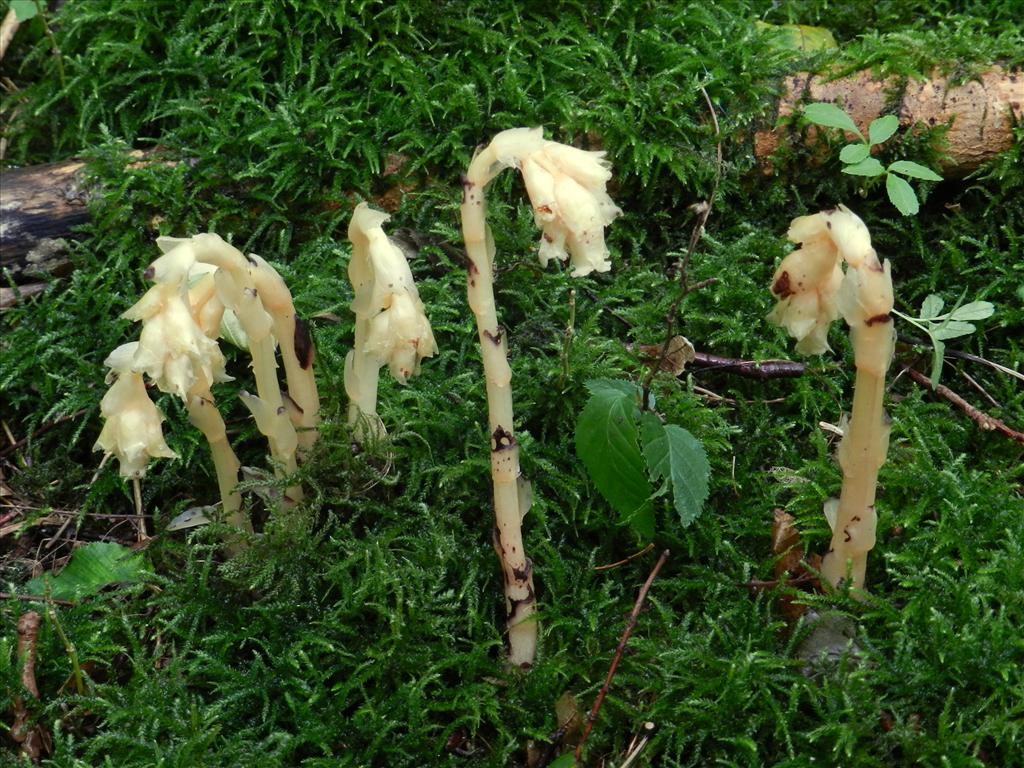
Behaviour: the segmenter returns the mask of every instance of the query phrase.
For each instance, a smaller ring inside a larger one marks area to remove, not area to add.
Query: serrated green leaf
[[[875,158],[869,157],[855,164],[845,166],[842,170],[843,173],[860,176],[873,177],[881,175],[885,172],[884,166]]]
[[[840,152],[840,159],[843,163],[850,164],[860,163],[868,157],[870,153],[870,149],[867,144],[859,143],[845,145]]]
[[[671,486],[675,507],[680,516],[683,526],[689,526],[699,515],[708,494],[708,483],[710,468],[703,446],[690,432],[676,425],[663,425],[658,417],[650,412],[641,416],[641,438],[643,445],[643,453],[651,476],[655,481],[663,479]]]
[[[942,324],[932,329],[930,333],[933,339],[947,340],[971,334],[976,330],[976,326],[970,323],[953,320],[949,320]]]
[[[575,435],[576,451],[598,491],[619,514],[622,521],[629,524],[642,538],[651,538],[654,534],[653,508],[650,502],[652,490],[644,469],[644,460],[640,451],[637,424],[639,390],[629,382],[610,380],[594,380],[586,383],[591,396],[577,420]]]
[[[944,354],[945,346],[942,341],[932,336],[933,350],[933,360],[930,378],[930,382],[933,389],[938,386],[944,362]]]
[[[807,105],[804,109],[804,116],[814,124],[826,127],[838,128],[853,133],[863,140],[863,136],[853,121],[847,113],[834,104],[820,102]]]
[[[935,294],[930,294],[923,300],[918,318],[925,319],[932,319],[938,317],[944,305],[944,300],[939,296]]]
[[[11,0],[10,5],[10,10],[14,12],[16,20],[20,23],[27,21],[38,15],[39,8],[34,0]]]
[[[145,561],[143,556],[119,544],[108,542],[93,542],[74,551],[69,562],[57,576],[46,573],[28,582],[24,588],[25,594],[40,595],[48,594],[51,598],[61,600],[77,600],[97,593],[105,587],[118,583],[132,583],[141,581],[145,571]]]
[[[869,141],[871,145],[875,145],[883,143],[889,139],[899,129],[899,118],[894,115],[886,115],[876,119],[869,124]]]
[[[919,210],[919,205],[917,197],[912,187],[903,179],[893,174],[888,174],[886,178],[886,188],[890,200],[897,209],[905,216],[915,215]]]
[[[902,160],[896,161],[889,165],[888,169],[890,172],[897,173],[913,178],[931,181],[942,181],[942,177],[932,170],[927,167],[911,161]]]
[[[976,301],[961,306],[953,310],[950,314],[951,320],[967,321],[972,320],[982,320],[992,316],[995,310],[994,304],[986,301]]]

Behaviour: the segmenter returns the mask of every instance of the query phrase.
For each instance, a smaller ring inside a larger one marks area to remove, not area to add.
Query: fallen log
[[[865,136],[871,121],[882,115],[897,114],[902,131],[912,130],[917,126],[947,126],[942,170],[946,177],[963,177],[997,155],[1011,148],[1014,142],[1013,126],[1024,118],[1024,72],[1017,70],[1008,71],[997,66],[960,85],[954,85],[949,77],[937,75],[928,80],[906,82],[901,78],[878,79],[867,71],[829,81],[826,76],[800,73],[785,79],[773,127],[756,133],[754,140],[754,153],[765,174],[773,174],[772,155],[787,140],[799,139],[792,118],[804,103],[821,102],[833,103],[845,110]],[[803,137],[813,147],[819,130],[811,127]]]
[[[88,221],[87,193],[82,183],[80,171],[85,166],[81,160],[6,170],[0,176],[0,256],[5,280],[10,279],[17,283],[25,283],[41,276],[66,274],[70,267],[67,258],[67,242],[73,228]]]

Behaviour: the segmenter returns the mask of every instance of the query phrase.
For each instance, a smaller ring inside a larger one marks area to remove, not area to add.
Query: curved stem
[[[510,664],[522,668],[532,667],[536,651],[538,629],[535,617],[536,605],[531,563],[525,552],[522,539],[519,482],[520,474],[518,446],[514,434],[510,367],[508,363],[505,330],[498,323],[493,288],[493,267],[494,247],[485,221],[486,205],[484,189],[495,174],[495,158],[488,147],[476,155],[463,182],[464,188],[461,210],[463,235],[468,259],[468,300],[475,317],[482,353],[488,403],[495,526],[493,533],[493,544],[500,559],[504,578]]]

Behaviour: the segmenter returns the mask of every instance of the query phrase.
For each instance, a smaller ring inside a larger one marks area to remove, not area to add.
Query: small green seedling
[[[986,319],[994,313],[994,305],[986,301],[977,301],[962,305],[963,295],[950,312],[943,314],[944,300],[938,295],[930,294],[923,301],[917,319],[895,310],[891,312],[928,335],[933,345],[933,361],[930,379],[932,389],[938,385],[944,361],[945,340],[966,336],[976,331],[976,326],[969,321]]]
[[[804,109],[804,116],[811,122],[822,127],[837,128],[854,134],[861,140],[847,144],[840,152],[840,160],[844,165],[842,173],[870,178],[885,177],[886,191],[891,202],[905,216],[917,215],[920,203],[914,190],[904,177],[928,181],[941,181],[942,177],[930,168],[908,160],[899,160],[885,166],[876,158],[871,156],[871,148],[889,140],[899,128],[899,118],[894,115],[886,115],[873,120],[869,126],[866,139],[849,115],[835,104],[819,102],[807,105]]]

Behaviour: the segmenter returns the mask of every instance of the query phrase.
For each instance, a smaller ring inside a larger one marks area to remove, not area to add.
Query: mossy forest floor
[[[2,316],[0,411],[11,438],[1,438],[6,520],[20,525],[0,542],[2,591],[16,594],[35,570],[59,567],[77,542],[130,539],[131,490],[95,452],[106,353],[138,332],[118,316],[141,295],[156,236],[214,231],[280,266],[314,332],[325,423],[317,454],[300,471],[309,502],[271,513],[257,492],[247,496],[259,534],[240,557],[226,558],[220,525],[166,534],[172,516],[217,497],[208,453],[175,398],[160,396],[168,442],[181,458],[154,463],[141,488],[151,531],[145,580],[55,610],[85,674],[83,694],[68,682],[72,659],[54,621],[43,620],[36,669],[40,698],[25,705],[54,741],[49,767],[526,765],[528,743],[544,744],[557,726],[554,704],[568,690],[586,712],[601,685],[631,606],[657,555],[596,572],[643,547],[594,489],[572,446],[590,378],[643,379],[635,345],[661,343],[698,202],[708,198],[716,177],[716,137],[701,87],[716,107],[724,158],[716,203],[689,266],[690,283],[717,278],[681,302],[675,326],[702,351],[749,361],[793,357],[790,340],[763,320],[772,303],[768,288],[791,217],[846,202],[863,218],[893,269],[898,308],[913,316],[926,294],[993,302],[996,314],[950,346],[1021,371],[1024,321],[1024,165],[1017,145],[967,178],[917,185],[924,202],[917,218],[900,217],[880,188],[841,174],[836,149],[820,168],[791,147],[768,179],[755,170],[749,136],[772,117],[780,76],[802,69],[922,76],[937,66],[964,79],[995,62],[1020,66],[1024,44],[1018,0],[820,0],[586,3],[70,0],[49,21],[61,54],[64,84],[39,19],[23,26],[3,61],[6,165],[84,157],[97,188],[88,223],[72,247],[73,273]],[[904,376],[891,383],[892,443],[880,480],[878,545],[869,560],[867,601],[807,594],[801,599],[852,619],[859,655],[809,675],[796,651],[807,630],[788,630],[774,590],[751,594],[747,581],[772,579],[771,520],[776,507],[794,514],[808,553],[823,552],[830,538],[821,503],[840,486],[830,431],[851,400],[850,344],[837,326],[830,354],[810,360],[804,377],[757,382],[714,370],[654,379],[659,412],[701,439],[711,460],[711,494],[701,518],[684,529],[667,498],[659,496],[655,552],[670,548],[586,749],[586,765],[618,766],[645,721],[657,729],[634,766],[1024,766],[1024,476],[1021,445],[975,424]],[[509,337],[523,470],[534,481],[534,505],[524,524],[543,619],[541,657],[527,676],[503,669],[501,577],[493,551],[485,396],[458,232],[459,177],[477,144],[516,125],[544,125],[550,138],[608,150],[621,217],[608,230],[614,270],[579,280],[536,263],[534,224],[519,181],[504,175],[489,194],[499,262],[498,307]],[[383,376],[379,408],[391,439],[378,450],[354,452],[344,420],[343,360],[353,341],[345,228],[355,201],[385,197],[396,205],[390,227],[415,245],[411,263],[441,351],[406,388]],[[942,379],[980,409],[1024,428],[1024,391],[1019,380],[981,364],[950,358]],[[21,688],[14,629],[21,612],[41,605],[0,599],[0,764],[17,762],[9,733]],[[234,393],[250,376],[239,356],[219,394],[242,463],[267,469],[264,444]],[[840,48],[809,54],[776,46],[755,21],[828,26]],[[939,130],[887,144],[884,158],[939,163]],[[896,360],[927,369],[930,350],[901,345]],[[153,149],[168,163],[130,164],[130,149]],[[573,335],[566,346],[570,289],[576,288]]]

